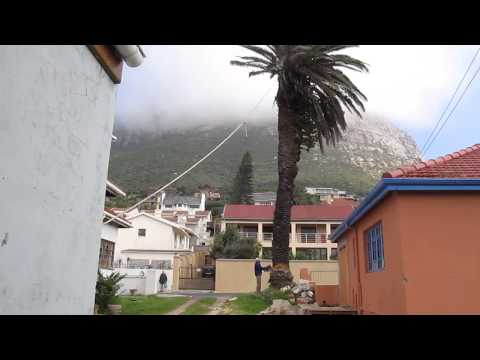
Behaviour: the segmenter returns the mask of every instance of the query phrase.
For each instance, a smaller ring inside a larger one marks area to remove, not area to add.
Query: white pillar
[[[225,232],[226,230],[226,223],[227,222],[223,221],[221,223],[221,232]]]
[[[261,242],[262,240],[263,242],[263,223],[258,223],[257,238],[257,240]]]
[[[297,241],[296,236],[296,223],[292,222],[291,223],[291,243],[295,243]]]

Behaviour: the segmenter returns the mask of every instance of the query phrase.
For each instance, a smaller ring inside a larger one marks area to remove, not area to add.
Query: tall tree
[[[251,154],[247,152],[243,155],[241,163],[239,167],[233,183],[231,197],[230,202],[234,204],[253,204],[252,194],[253,190],[253,168]]]
[[[290,283],[293,279],[289,269],[289,238],[291,207],[294,200],[294,182],[298,172],[298,163],[302,149],[309,150],[318,143],[322,152],[325,145],[336,144],[347,125],[344,114],[344,108],[360,116],[364,108],[362,101],[366,101],[366,97],[341,70],[348,69],[359,71],[368,71],[366,64],[345,54],[339,54],[338,51],[351,47],[351,45],[269,45],[263,46],[243,45],[243,47],[255,53],[255,56],[241,56],[239,60],[230,61],[232,65],[254,68],[248,75],[270,74],[270,78],[277,77],[278,89],[275,100],[278,106],[278,132],[279,136],[278,155],[278,173],[279,177],[275,212],[272,251],[273,270],[270,275],[270,286],[278,288]]]

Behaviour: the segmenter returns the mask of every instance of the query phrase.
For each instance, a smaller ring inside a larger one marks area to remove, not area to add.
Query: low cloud
[[[153,124],[155,128],[167,129],[194,125],[244,121],[255,122],[275,118],[276,108],[273,103],[277,88],[275,80],[266,75],[248,78],[248,69],[231,66],[228,62],[237,56],[249,54],[247,50],[237,46],[213,46],[160,45],[144,47],[147,57],[141,67],[132,69],[127,68],[118,92],[117,120],[132,127]],[[377,114],[392,121],[403,128],[419,128],[430,127],[437,119],[470,61],[476,46],[361,46],[348,52],[371,65],[369,74],[348,73],[368,97],[367,112]]]

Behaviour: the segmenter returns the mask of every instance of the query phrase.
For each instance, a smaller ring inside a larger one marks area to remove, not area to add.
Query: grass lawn
[[[261,296],[253,294],[248,294],[244,295],[239,295],[235,301],[229,302],[227,306],[229,315],[254,315],[264,310],[271,305],[271,302]]]
[[[194,303],[187,308],[181,315],[203,315],[209,312],[210,311],[210,307],[216,302],[216,298],[212,297],[207,297],[199,300]]]
[[[189,300],[189,298],[184,296],[174,297],[160,297],[153,295],[148,296],[121,296],[119,302],[122,306],[122,314],[129,315],[160,315],[169,313]]]

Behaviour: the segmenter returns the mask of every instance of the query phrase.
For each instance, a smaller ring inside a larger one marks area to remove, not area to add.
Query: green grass
[[[229,302],[228,307],[228,315],[254,315],[264,310],[272,304],[261,295],[251,294],[247,295],[239,295],[235,301]]]
[[[199,300],[194,303],[187,308],[181,315],[202,315],[207,314],[210,310],[210,306],[214,304],[216,302],[216,298],[212,297],[207,297]]]
[[[148,296],[123,296],[119,297],[122,308],[122,314],[129,315],[160,315],[169,313],[189,300],[188,297],[160,297],[153,295]]]

